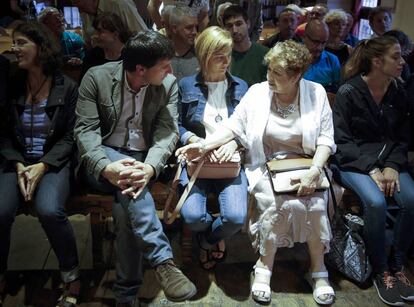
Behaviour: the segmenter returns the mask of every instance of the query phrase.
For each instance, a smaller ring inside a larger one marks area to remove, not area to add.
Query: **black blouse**
[[[338,149],[333,159],[342,169],[359,172],[366,173],[376,167],[382,168],[390,167],[398,171],[404,170],[407,165],[407,148],[410,135],[409,122],[409,111],[406,91],[400,82],[395,80],[391,82],[384,97],[379,105],[375,102],[366,83],[361,76],[356,76],[348,81],[338,90],[333,107],[334,137]]]

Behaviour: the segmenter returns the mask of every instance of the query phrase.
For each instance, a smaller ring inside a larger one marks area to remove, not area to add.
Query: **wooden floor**
[[[228,242],[228,256],[226,262],[218,265],[214,272],[208,272],[200,268],[196,259],[196,249],[194,248],[194,262],[181,267],[186,275],[197,285],[198,293],[193,300],[181,303],[172,303],[165,298],[156,281],[153,270],[148,268],[145,272],[144,281],[139,294],[142,306],[195,306],[259,306],[250,299],[250,273],[256,258],[250,247],[247,235],[239,233]],[[56,259],[36,219],[32,217],[18,216],[13,231],[13,242],[9,264],[10,271],[8,275],[8,292],[3,307],[32,306],[44,307],[53,306],[60,293],[60,282]],[[104,259],[108,264],[92,270],[91,237],[88,217],[72,216],[71,221],[76,233],[79,253],[81,261],[83,288],[79,306],[114,306],[115,304],[111,287],[115,277],[115,272],[112,263],[114,262],[113,241],[110,224],[108,224],[108,232],[104,239]],[[281,249],[277,256],[271,284],[272,290],[272,306],[317,306],[312,297],[310,287],[303,278],[308,266],[308,256],[304,245],[299,244],[291,249]],[[378,298],[374,288],[361,289],[335,272],[331,272],[331,280],[337,295],[335,306],[368,306],[384,306]],[[176,231],[168,232],[173,248],[177,263],[182,264],[179,246],[180,234]],[[411,272],[412,262],[407,269]],[[409,277],[414,280],[410,272]]]

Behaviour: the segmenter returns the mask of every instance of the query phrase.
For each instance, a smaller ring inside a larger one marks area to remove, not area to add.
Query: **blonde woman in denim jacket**
[[[200,63],[201,72],[195,75],[184,78],[179,82],[179,125],[180,141],[184,145],[200,141],[220,128],[222,121],[230,116],[248,88],[246,83],[242,80],[229,74],[227,70],[231,61],[230,56],[232,49],[232,38],[228,32],[218,27],[209,27],[199,35],[195,44],[196,55]],[[247,180],[243,169],[237,178],[229,179],[197,179],[181,210],[181,215],[188,226],[191,230],[197,232],[197,237],[200,248],[200,264],[205,270],[213,269],[217,262],[223,261],[226,255],[224,239],[234,234],[240,230],[244,223],[247,211]],[[220,216],[214,219],[207,209],[207,194],[213,192],[217,195],[220,208]],[[229,160],[240,145],[236,140],[231,140],[221,147],[226,153],[226,159]],[[180,187],[183,191],[190,180],[185,167],[180,178]],[[209,154],[208,158],[213,161],[217,158],[214,151]]]

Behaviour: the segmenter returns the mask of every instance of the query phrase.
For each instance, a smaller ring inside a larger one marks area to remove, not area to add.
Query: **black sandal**
[[[207,259],[203,261],[202,262],[201,258],[199,254],[199,263],[202,269],[209,271],[214,269],[217,263],[211,256],[210,252],[212,252],[208,249],[206,249],[202,247],[203,237],[202,238],[203,234],[201,233],[197,233],[196,238],[197,236],[197,241],[200,251],[202,251],[206,253],[207,255]],[[209,267],[206,265],[210,263],[212,263],[212,265],[213,266]]]
[[[225,246],[224,250],[221,250],[218,243],[214,246],[216,246],[216,249],[212,250],[211,253],[211,259],[218,263],[224,262],[227,256],[227,251]],[[214,256],[213,252],[214,253],[221,255],[221,257]]]

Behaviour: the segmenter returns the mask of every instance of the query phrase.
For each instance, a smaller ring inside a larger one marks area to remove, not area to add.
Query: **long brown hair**
[[[351,55],[344,68],[344,79],[347,80],[359,74],[368,74],[372,69],[372,59],[376,57],[383,57],[389,49],[399,42],[393,37],[389,36],[381,36],[372,39],[360,41],[353,51]]]

